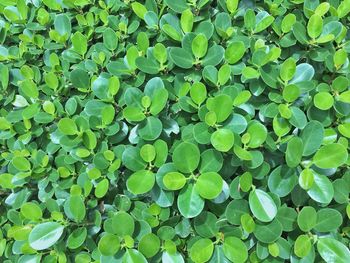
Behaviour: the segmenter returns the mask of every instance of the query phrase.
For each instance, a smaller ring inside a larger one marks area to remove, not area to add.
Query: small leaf
[[[73,49],[78,53],[83,56],[84,56],[87,51],[87,37],[79,32],[77,32],[72,35],[71,40],[73,45]]]
[[[245,262],[248,258],[248,250],[246,246],[243,242],[243,241],[236,237],[230,236],[224,239],[223,250],[226,257],[233,262],[237,263],[241,263]]]
[[[47,222],[36,225],[30,233],[28,238],[29,244],[33,249],[38,250],[43,250],[48,248],[55,244],[60,238],[62,236],[64,228],[65,227],[60,224],[55,222]]]
[[[218,129],[218,130],[214,132],[211,136],[211,143],[216,150],[223,152],[227,152],[231,149],[234,144],[234,135],[231,130],[227,129]]]
[[[141,19],[144,19],[144,17],[147,11],[146,7],[140,3],[136,2],[133,2],[131,5],[132,9],[137,16]]]
[[[284,81],[288,81],[293,78],[294,75],[296,70],[296,63],[294,59],[295,58],[289,58],[283,62],[281,67],[280,74],[282,80]]]
[[[198,192],[200,196],[206,199],[213,199],[215,198],[221,193],[223,185],[223,181],[221,177],[218,173],[214,172],[208,172],[201,174],[198,178],[195,185],[195,188]]]
[[[76,135],[78,131],[78,129],[74,121],[75,120],[73,120],[69,118],[63,118],[57,123],[59,131],[66,135]]]
[[[307,31],[309,36],[314,39],[318,37],[321,33],[323,28],[323,21],[321,16],[317,14],[315,14],[310,17],[310,18],[307,25]]]
[[[178,190],[183,188],[186,183],[186,177],[182,174],[178,172],[168,172],[163,178],[163,182],[167,189],[168,188],[170,190]]]
[[[22,205],[20,210],[22,215],[26,218],[32,220],[37,221],[35,220],[41,219],[43,214],[41,209],[37,204],[30,202],[26,203],[25,203]]]
[[[188,173],[192,172],[198,167],[200,159],[200,152],[198,148],[195,144],[187,142],[181,142],[175,149],[172,156],[172,159],[176,167],[179,171],[184,173]]]
[[[336,168],[342,165],[347,161],[348,157],[348,153],[345,147],[342,145],[338,143],[334,143],[332,144],[326,145],[321,147],[316,153],[313,158],[313,163],[320,168],[326,169],[335,168]]]
[[[350,257],[350,252],[348,248],[342,243],[332,238],[326,238],[320,238],[318,242],[317,243],[317,249],[323,259],[327,262],[347,262]]]
[[[209,239],[199,239],[194,243],[190,249],[190,257],[193,261],[195,263],[203,263],[208,261],[211,257],[213,253],[214,247],[214,246],[211,240]]]
[[[176,65],[181,68],[188,69],[192,67],[193,63],[193,58],[191,53],[184,49],[176,47],[174,47],[170,49],[169,57],[174,63]]]
[[[256,218],[262,222],[268,222],[272,221],[275,217],[277,213],[277,209],[276,205],[273,200],[267,193],[262,190],[258,189],[254,189],[256,190],[251,191],[249,195],[249,205],[252,212]]]
[[[231,42],[228,46],[225,51],[225,57],[226,61],[230,64],[234,64],[238,62],[243,56],[246,50],[245,49],[244,43],[240,41],[236,41],[238,42]]]
[[[200,58],[204,57],[207,52],[208,46],[208,41],[205,35],[203,34],[198,34],[192,41],[192,53],[193,53],[195,57]]]
[[[182,12],[181,17],[181,26],[182,30],[186,33],[191,32],[192,30],[194,19],[193,13],[192,13],[191,9],[186,9],[186,10]]]
[[[120,243],[119,238],[115,235],[107,233],[108,234],[103,235],[101,239],[99,240],[98,245],[98,249],[101,254],[105,256],[112,256],[117,253],[120,247]]]
[[[311,241],[309,236],[307,235],[300,235],[296,240],[294,246],[294,252],[298,257],[303,258],[307,256],[309,254],[312,247]]]
[[[181,215],[185,217],[186,218],[192,218],[198,216],[202,211],[204,207],[204,201],[200,196],[196,189],[192,183],[190,183],[185,186],[180,192],[177,201],[177,206]]]
[[[128,179],[127,182],[127,187],[130,192],[136,195],[141,194],[147,193],[148,192],[153,188],[155,181],[155,176],[153,172],[146,170],[139,170],[131,175]]]
[[[298,225],[301,230],[305,232],[309,232],[316,224],[317,216],[316,211],[313,207],[309,206],[304,206],[301,210],[299,214],[297,219]]]

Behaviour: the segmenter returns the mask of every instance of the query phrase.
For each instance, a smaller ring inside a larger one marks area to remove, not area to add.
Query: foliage
[[[1,203],[0,261],[5,263],[68,262],[134,263],[151,262],[179,263],[256,262],[349,262],[350,172],[349,144],[350,134],[350,67],[348,55],[350,51],[350,0],[216,0],[1,0],[0,5],[0,187]]]

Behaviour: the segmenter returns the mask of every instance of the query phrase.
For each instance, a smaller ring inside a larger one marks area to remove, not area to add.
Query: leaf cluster
[[[349,142],[350,138],[350,34],[350,0],[136,0],[1,0],[0,8],[0,261],[6,263],[70,263],[134,263],[157,262],[171,263],[264,262],[349,262],[350,174]]]

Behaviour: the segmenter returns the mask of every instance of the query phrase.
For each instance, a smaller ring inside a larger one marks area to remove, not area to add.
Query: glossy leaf
[[[52,246],[59,240],[63,233],[64,228],[65,227],[60,224],[55,222],[47,222],[36,225],[29,234],[28,242],[29,240],[29,244],[33,249],[38,250],[43,250],[48,248]]]
[[[256,218],[263,222],[268,222],[272,221],[275,217],[277,213],[277,209],[276,205],[273,200],[267,193],[262,190],[258,189],[254,189],[256,190],[251,191],[249,195],[249,205],[252,212]]]

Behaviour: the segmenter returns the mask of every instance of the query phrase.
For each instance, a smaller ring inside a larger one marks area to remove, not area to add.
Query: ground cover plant
[[[349,241],[350,193],[349,149],[350,129],[350,88],[349,71],[350,35],[350,0],[264,0],[143,0],[0,0],[0,261],[27,263],[75,262],[126,263],[161,262],[167,263],[284,262],[302,263],[319,262],[345,263],[350,261]]]

